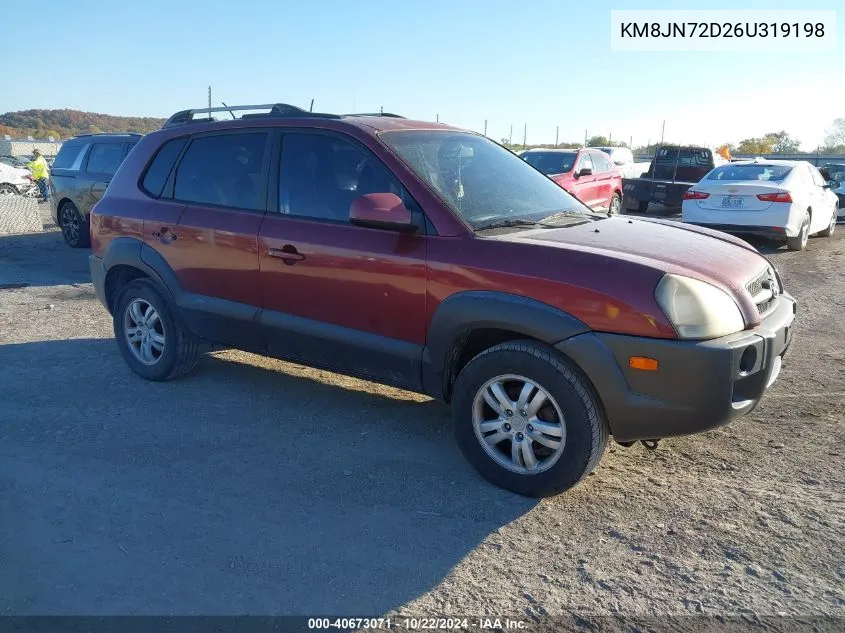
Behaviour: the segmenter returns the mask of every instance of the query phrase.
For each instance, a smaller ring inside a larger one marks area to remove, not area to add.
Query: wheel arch
[[[491,291],[465,291],[448,297],[438,307],[432,318],[423,355],[422,381],[426,392],[449,403],[455,379],[465,365],[479,353],[497,344],[516,339],[531,339],[551,346],[563,340],[590,330],[589,326],[571,315],[543,302],[513,294]]]
[[[169,298],[176,302],[182,294],[178,281],[174,272],[161,255],[147,245],[137,239],[125,237],[116,239],[110,242],[103,256],[103,265],[106,270],[104,286],[105,294],[109,309],[113,311],[116,292],[120,286],[134,279],[146,277],[151,279],[166,292]]]

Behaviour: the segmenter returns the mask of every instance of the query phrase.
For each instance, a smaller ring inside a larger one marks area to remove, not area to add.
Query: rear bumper
[[[102,304],[110,311],[105,291],[106,269],[101,258],[94,255],[89,255],[89,267],[93,284],[97,297]]]
[[[792,339],[792,327],[796,312],[795,300],[785,293],[779,300],[777,308],[756,328],[709,341],[660,340],[591,332],[557,343],[556,348],[580,366],[593,383],[603,404],[614,438],[619,442],[661,438],[698,433],[724,425],[752,411],[779,373],[783,357]],[[653,372],[630,369],[628,359],[632,356],[643,356],[659,360],[659,369]]]
[[[794,237],[799,234],[805,211],[794,205],[773,204],[768,209],[749,211],[702,208],[697,201],[685,201],[682,207],[682,221],[730,233],[758,235],[782,240],[788,237]]]
[[[733,234],[744,235],[753,235],[775,240],[785,240],[788,236],[786,229],[775,227],[736,225],[726,224],[717,224],[702,222],[695,222],[685,221],[685,223]]]

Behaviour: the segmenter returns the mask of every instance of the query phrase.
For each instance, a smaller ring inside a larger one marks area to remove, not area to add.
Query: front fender
[[[440,304],[432,317],[423,354],[422,380],[426,393],[440,399],[446,399],[453,377],[450,370],[466,339],[473,331],[483,329],[505,330],[552,345],[578,334],[590,331],[590,327],[578,319],[548,304],[517,295],[492,291],[466,291],[449,296]]]

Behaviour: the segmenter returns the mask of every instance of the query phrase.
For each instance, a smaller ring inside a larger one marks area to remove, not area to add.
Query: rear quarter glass
[[[52,165],[53,169],[71,169],[85,146],[84,142],[78,142],[68,141],[63,144],[56,157]]]

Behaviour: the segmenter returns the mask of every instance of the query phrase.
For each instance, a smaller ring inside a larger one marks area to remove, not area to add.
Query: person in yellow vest
[[[32,174],[32,177],[39,189],[41,196],[39,203],[44,203],[49,202],[49,182],[48,184],[49,169],[48,164],[38,149],[33,149],[33,160],[29,162],[26,166]]]

